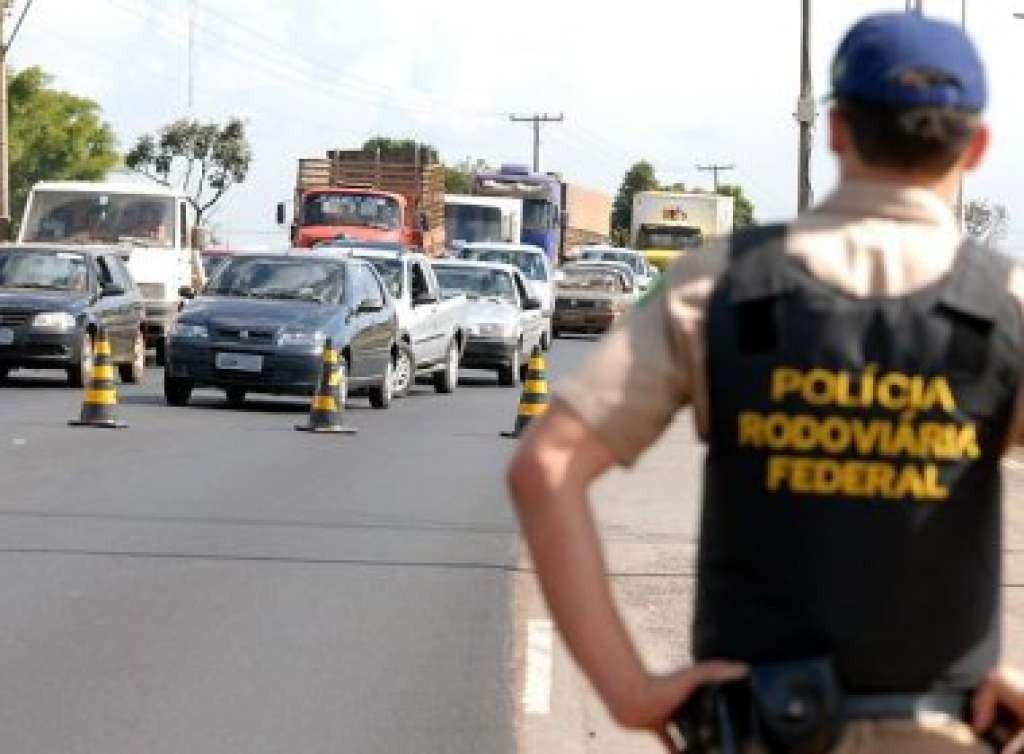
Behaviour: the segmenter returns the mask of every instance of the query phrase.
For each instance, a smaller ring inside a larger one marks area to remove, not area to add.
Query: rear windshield
[[[548,279],[547,272],[541,253],[495,248],[464,248],[460,254],[462,258],[473,261],[494,262],[518,267],[526,278],[532,281],[546,282]]]
[[[482,267],[476,267],[449,265],[434,265],[434,270],[444,295],[465,294],[469,299],[480,298],[495,299],[510,303],[517,303],[514,281],[507,271]]]

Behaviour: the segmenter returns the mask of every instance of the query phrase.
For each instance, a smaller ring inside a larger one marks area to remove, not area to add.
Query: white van
[[[162,186],[128,182],[120,183],[57,181],[36,183],[29,195],[19,233],[18,243],[67,244],[89,246],[117,246],[144,298],[146,309],[144,323],[147,346],[156,346],[158,362],[162,363],[165,337],[181,305],[180,288],[193,286],[193,280],[203,278],[200,255],[191,245],[196,216],[184,195]]]

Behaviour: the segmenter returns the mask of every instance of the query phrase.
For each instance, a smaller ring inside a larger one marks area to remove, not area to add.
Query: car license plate
[[[8,346],[13,344],[14,340],[14,330],[7,328],[0,328],[0,346]]]
[[[256,354],[228,353],[216,353],[215,364],[217,369],[226,370],[250,372],[258,372],[262,371],[263,361],[263,356]]]

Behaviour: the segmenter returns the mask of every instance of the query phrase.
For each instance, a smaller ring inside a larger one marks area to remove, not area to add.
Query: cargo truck
[[[658,191],[646,191],[635,194],[633,202],[631,237],[631,246],[643,252],[650,263],[663,269],[684,251],[699,248],[710,238],[730,233],[733,228],[734,198],[708,193],[689,193]]]
[[[444,178],[442,166],[421,160],[421,150],[406,150],[370,153],[362,150],[330,150],[325,158],[303,158],[298,161],[291,240],[294,247],[309,248],[320,242],[338,239],[390,243],[421,249],[428,254],[440,254],[444,248]],[[277,220],[280,225],[285,223],[285,208],[283,203],[277,206]]]

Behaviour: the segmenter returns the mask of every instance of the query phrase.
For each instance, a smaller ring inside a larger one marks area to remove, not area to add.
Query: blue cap
[[[980,111],[986,106],[988,96],[984,67],[976,49],[970,40],[958,26],[912,13],[887,13],[869,16],[857,23],[847,34],[839,46],[832,67],[833,96],[887,104],[902,107],[931,106]]]

